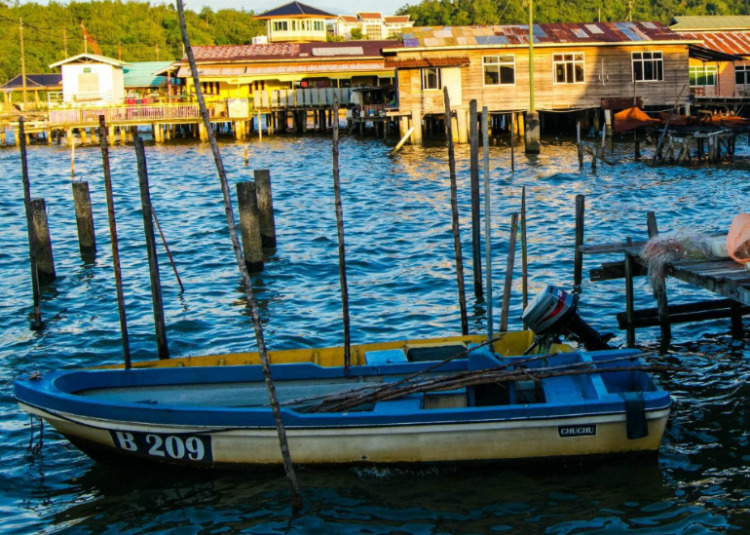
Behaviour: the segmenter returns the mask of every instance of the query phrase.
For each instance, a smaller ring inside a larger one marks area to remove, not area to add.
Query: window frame
[[[693,88],[702,87],[714,87],[717,85],[718,77],[718,67],[715,65],[700,64],[702,65],[697,65],[689,66],[689,87]],[[698,82],[707,80],[710,76],[712,79],[712,83],[696,83]],[[696,74],[695,84],[694,82],[694,73]]]
[[[515,55],[511,54],[482,56],[483,87],[488,87],[511,86],[516,86],[516,77],[515,79],[516,70]],[[497,67],[497,83],[488,83],[487,68],[490,67]],[[512,82],[503,82],[503,68],[507,68],[510,67],[512,72]]]
[[[586,84],[585,65],[585,53],[580,52],[553,53],[553,85],[561,85],[582,84]],[[560,80],[558,74],[558,67],[563,65],[564,80]],[[580,80],[577,78],[580,71]],[[569,80],[571,76],[573,80]]]
[[[635,83],[645,83],[664,82],[664,56],[662,51],[639,51],[631,53],[631,81]],[[652,72],[651,77],[646,79],[647,65]],[[640,65],[639,74],[640,78],[636,77],[637,72],[636,65]],[[654,71],[656,71],[656,77],[654,77]],[[650,57],[643,57],[648,54]]]
[[[734,69],[735,71],[735,85],[746,86],[750,86],[750,65],[746,64],[741,65],[735,65]],[[741,82],[738,81],[738,76],[742,72],[742,78],[745,80]]]
[[[442,77],[441,68],[437,67],[425,67],[420,69],[421,87],[422,91],[437,91],[442,90]],[[433,76],[436,82],[436,87],[431,87],[432,84],[427,84],[426,81],[429,81]]]
[[[273,31],[276,32],[284,32],[288,31],[288,21],[286,20],[276,20],[278,21],[273,21]]]

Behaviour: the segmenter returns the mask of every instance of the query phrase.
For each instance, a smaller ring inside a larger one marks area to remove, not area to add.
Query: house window
[[[276,31],[288,31],[288,21],[274,21],[273,24],[273,30]]]
[[[439,68],[425,68],[421,70],[421,82],[423,90],[437,90],[441,89],[441,72]]]
[[[584,53],[571,53],[569,54],[553,54],[554,83],[558,84],[563,84],[584,83]]]
[[[636,52],[632,53],[632,59],[633,81],[637,82],[664,81],[663,70],[663,57],[662,52],[658,51],[652,52]]]
[[[750,85],[750,65],[735,65],[735,71],[736,85]]]
[[[511,85],[515,84],[515,57],[511,55],[509,56],[483,56],[484,86],[505,85]]]
[[[314,27],[315,31],[323,31],[324,29],[324,25],[323,21],[315,21],[314,23]]]
[[[690,87],[716,86],[717,66],[713,65],[704,65],[706,64],[698,66],[689,66],[689,83]]]

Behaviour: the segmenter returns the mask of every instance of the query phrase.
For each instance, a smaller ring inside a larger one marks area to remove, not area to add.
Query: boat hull
[[[516,421],[494,421],[451,424],[407,425],[321,429],[286,429],[290,452],[295,463],[307,464],[452,462],[608,455],[658,450],[669,415],[669,408],[646,412],[648,435],[642,438],[628,439],[626,435],[626,415],[619,414]],[[207,467],[226,467],[244,465],[269,465],[282,463],[276,429],[232,429],[143,425],[85,419],[69,414],[56,414],[21,404],[21,408],[45,419],[59,432],[84,451],[113,456],[132,457],[167,463]]]

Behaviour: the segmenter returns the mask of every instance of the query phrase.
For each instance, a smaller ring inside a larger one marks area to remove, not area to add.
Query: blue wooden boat
[[[271,365],[293,462],[302,464],[371,463],[424,463],[523,459],[615,454],[658,450],[670,410],[670,395],[655,384],[634,350],[611,350],[514,357],[501,356],[487,346],[480,346],[460,358],[431,360],[423,351],[418,361],[411,361],[407,351],[398,347],[364,352],[364,363],[348,368],[304,362]],[[21,408],[44,419],[88,455],[103,460],[128,458],[194,466],[229,468],[256,465],[274,465],[282,462],[273,416],[260,365],[215,365],[161,368],[95,369],[56,372],[24,377],[15,382],[15,395]],[[346,409],[331,401],[349,399]]]

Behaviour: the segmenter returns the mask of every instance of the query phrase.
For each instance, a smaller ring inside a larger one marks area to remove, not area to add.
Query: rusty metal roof
[[[471,63],[469,57],[464,57],[459,56],[455,57],[416,58],[410,59],[397,59],[393,57],[386,57],[385,64],[386,68],[397,69],[422,68],[427,67],[454,67],[467,66]]]
[[[686,32],[680,34],[689,38],[703,41],[703,46],[708,49],[721,52],[727,54],[741,56],[750,56],[750,32]]]
[[[534,44],[551,44],[626,43],[635,43],[655,41],[678,41],[687,39],[659,22],[599,22],[595,23],[547,23],[535,24],[533,28]],[[404,47],[448,47],[503,46],[522,46],[528,44],[529,25],[496,25],[492,26],[433,27],[415,27],[402,34]]]
[[[354,41],[323,43],[290,43],[212,46],[194,46],[193,51],[197,63],[224,63],[262,61],[293,61],[297,63],[304,61],[326,59],[346,59],[359,60],[365,58],[382,57],[382,48],[398,48],[402,46],[401,41]],[[187,64],[187,59],[183,58],[180,63]]]
[[[393,70],[385,68],[383,60],[379,61],[362,61],[355,63],[339,63],[279,65],[260,65],[208,66],[202,65],[198,67],[199,77],[254,77],[261,76],[303,74],[334,73],[351,73]],[[188,65],[181,65],[177,76],[183,78],[191,76],[191,71]]]

